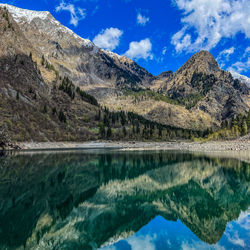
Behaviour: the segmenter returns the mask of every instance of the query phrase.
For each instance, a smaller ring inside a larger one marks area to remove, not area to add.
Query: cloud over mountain
[[[128,51],[124,54],[128,57],[132,59],[151,59],[153,58],[152,49],[152,44],[149,38],[147,38],[138,42],[136,41],[130,42]]]
[[[121,35],[122,37],[123,31],[116,28],[111,27],[101,31],[98,35],[97,34],[93,40],[93,41],[96,45],[104,49],[110,50],[111,51],[118,47],[120,40]]]
[[[76,6],[73,4],[68,4],[63,1],[55,8],[56,12],[66,11],[70,12],[71,20],[70,19],[70,24],[74,25],[75,27],[78,26],[79,21],[84,19],[86,16],[86,10],[82,8],[78,7],[74,7]]]

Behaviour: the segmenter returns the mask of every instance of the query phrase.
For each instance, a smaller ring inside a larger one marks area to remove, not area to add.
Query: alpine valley
[[[48,12],[41,12],[21,9],[7,4],[0,4],[0,124],[14,141],[60,141],[64,140],[73,141],[93,140],[98,138],[119,139],[164,139],[202,137],[206,136],[213,131],[219,130],[221,127],[231,129],[235,120],[241,122],[235,130],[236,134],[246,134],[249,129],[249,112],[250,104],[248,79],[243,77],[239,79],[220,68],[213,56],[207,51],[201,51],[195,54],[176,72],[168,71],[155,76],[128,58],[99,48],[89,40],[80,37],[62,25]]]

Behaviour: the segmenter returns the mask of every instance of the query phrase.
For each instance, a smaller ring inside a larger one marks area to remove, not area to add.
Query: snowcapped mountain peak
[[[16,22],[23,22],[25,21],[30,23],[33,19],[37,18],[42,19],[46,19],[51,14],[47,11],[33,11],[31,10],[21,9],[17,7],[7,4],[0,4],[0,7],[6,7],[10,13],[13,17]]]
[[[25,35],[31,27],[40,34],[45,34],[45,36],[49,36],[51,40],[58,42],[66,41],[67,42],[77,44],[81,46],[87,47],[92,49],[92,53],[96,53],[100,51],[105,54],[117,61],[129,63],[129,64],[134,62],[125,56],[121,56],[113,52],[99,48],[94,43],[87,39],[83,38],[78,35],[73,31],[59,22],[59,21],[54,18],[49,11],[38,11],[23,9],[12,5],[6,4],[0,4],[0,8],[7,8],[7,9],[13,18],[20,26],[20,28],[24,31]],[[26,34],[30,37],[30,33]],[[45,45],[40,47],[45,48]]]
[[[31,24],[33,20],[37,23],[36,27],[47,34],[54,36],[59,32],[63,33],[67,36],[74,37],[81,45],[89,47],[94,47],[94,45],[90,40],[82,38],[76,34],[71,30],[68,28],[64,26],[52,16],[50,12],[46,11],[35,11],[31,10],[23,9],[7,4],[0,4],[0,7],[7,8],[7,9],[13,18],[17,23],[24,24]]]

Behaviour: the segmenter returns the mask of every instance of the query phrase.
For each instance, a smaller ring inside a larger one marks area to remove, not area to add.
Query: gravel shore
[[[179,141],[169,142],[143,142],[131,141],[127,142],[123,141],[102,141],[84,142],[80,143],[76,142],[32,142],[20,143],[18,144],[22,149],[27,150],[64,149],[108,149],[133,150],[180,150],[208,152],[227,151],[241,151],[250,150],[250,136],[234,140],[226,141],[222,141],[198,142]]]
[[[115,149],[125,151],[153,150],[177,150],[195,152],[200,152],[212,154],[229,155],[227,156],[242,155],[246,159],[250,161],[250,135],[236,140],[226,141],[214,141],[202,143],[200,142],[183,142],[179,141],[171,142],[134,142],[136,141],[126,142],[103,141],[85,142],[81,143],[71,142],[48,142],[36,143],[36,142],[18,143],[22,150],[56,150],[79,149]]]

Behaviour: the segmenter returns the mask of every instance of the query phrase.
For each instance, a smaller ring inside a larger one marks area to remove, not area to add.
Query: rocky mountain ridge
[[[233,117],[237,114],[246,114],[249,109],[249,90],[245,83],[234,79],[229,72],[221,70],[212,55],[206,51],[202,51],[194,55],[176,72],[164,72],[158,76],[154,76],[136,63],[125,57],[99,48],[89,40],[81,38],[72,31],[58,22],[49,12],[41,12],[25,10],[9,5],[1,4],[0,7],[8,12],[8,20],[1,15],[0,20],[2,28],[0,43],[0,56],[11,56],[22,53],[27,55],[32,54],[32,59],[45,82],[51,88],[66,76],[82,89],[97,98],[101,105],[115,111],[130,111],[162,124],[191,129],[204,129],[214,127],[218,127],[223,120]],[[13,29],[6,29],[9,25]]]
[[[179,69],[175,73],[165,76],[164,76],[157,80],[155,84],[160,91],[175,99],[186,106],[186,108],[198,111],[201,110],[213,117],[219,121],[232,117],[238,113],[244,113],[244,110],[249,110],[249,89],[245,83],[233,78],[230,72],[227,72],[220,69],[218,64],[212,55],[207,51],[200,51],[194,55]]]
[[[39,54],[44,56],[48,60],[63,74],[67,74],[77,85],[102,85],[110,87],[122,84],[127,84],[131,87],[131,84],[140,84],[146,78],[146,83],[152,75],[128,58],[104,50],[99,48],[87,39],[82,38],[66,27],[61,24],[48,12],[39,12],[20,9],[16,7],[8,5],[1,5],[7,8],[13,18],[18,24],[24,34],[32,43]]]

